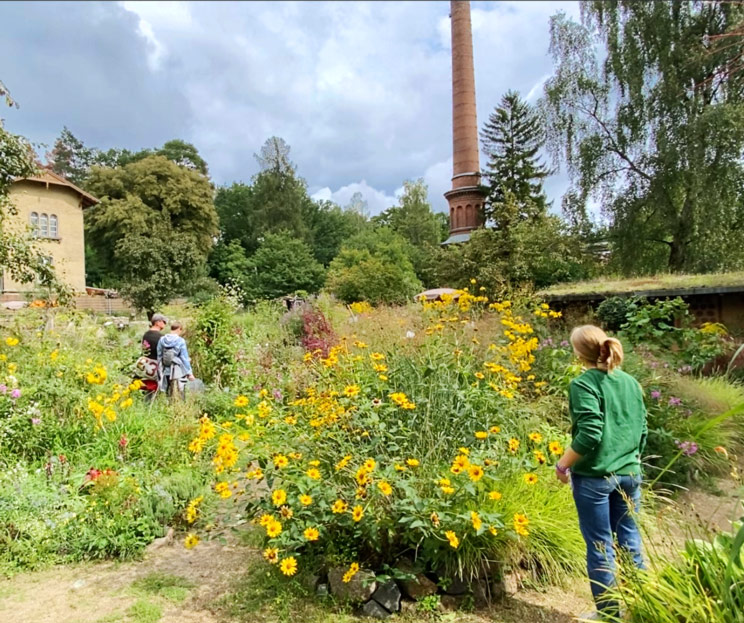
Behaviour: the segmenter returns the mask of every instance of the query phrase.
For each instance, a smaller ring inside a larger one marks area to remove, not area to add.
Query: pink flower
[[[5,384],[0,384],[0,393],[4,394],[6,393],[8,388],[7,387]]]
[[[22,394],[21,390],[16,388],[11,391],[11,398],[15,399],[20,398]]]
[[[41,418],[40,418],[35,417],[31,419],[32,424],[35,425],[39,425],[41,422]]]
[[[653,390],[651,393],[651,398],[658,400],[661,396],[661,392],[658,390]]]
[[[121,449],[125,449],[129,443],[127,437],[124,435],[122,435],[118,443],[118,444]]]
[[[680,406],[682,402],[680,398],[676,397],[670,397],[669,401],[668,402],[669,406]]]

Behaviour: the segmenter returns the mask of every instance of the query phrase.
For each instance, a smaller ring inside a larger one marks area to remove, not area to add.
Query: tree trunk
[[[683,272],[686,261],[687,243],[682,240],[676,235],[675,235],[671,243],[668,265],[670,272],[677,273]]]

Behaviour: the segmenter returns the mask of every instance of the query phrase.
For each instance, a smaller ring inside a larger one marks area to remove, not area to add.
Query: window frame
[[[59,238],[59,220],[56,214],[50,214],[48,222],[48,237],[54,239]]]
[[[49,237],[49,218],[47,213],[40,213],[39,224],[40,237],[45,238]]]

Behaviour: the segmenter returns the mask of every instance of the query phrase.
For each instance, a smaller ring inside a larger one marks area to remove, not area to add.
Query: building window
[[[37,212],[31,212],[30,217],[30,224],[32,231],[33,236],[39,236],[39,216]]]
[[[48,224],[48,217],[46,213],[41,213],[39,221],[39,235],[42,237],[48,237],[49,233]]]
[[[58,238],[58,220],[56,215],[52,214],[49,218],[49,238]]]

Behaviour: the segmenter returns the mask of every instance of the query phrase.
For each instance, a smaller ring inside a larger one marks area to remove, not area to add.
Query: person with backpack
[[[157,372],[158,368],[157,355],[157,347],[158,343],[163,336],[162,331],[168,323],[167,319],[163,314],[155,313],[151,317],[149,330],[144,334],[141,344],[142,352],[142,356],[136,360],[134,368],[134,377],[142,383],[142,389],[145,393],[145,398],[148,402],[153,399],[158,389],[158,379]]]
[[[186,342],[182,336],[183,330],[181,323],[174,321],[171,325],[171,332],[160,339],[157,346],[157,351],[159,386],[159,390],[171,396],[177,395],[183,398],[187,381],[195,381]]]

